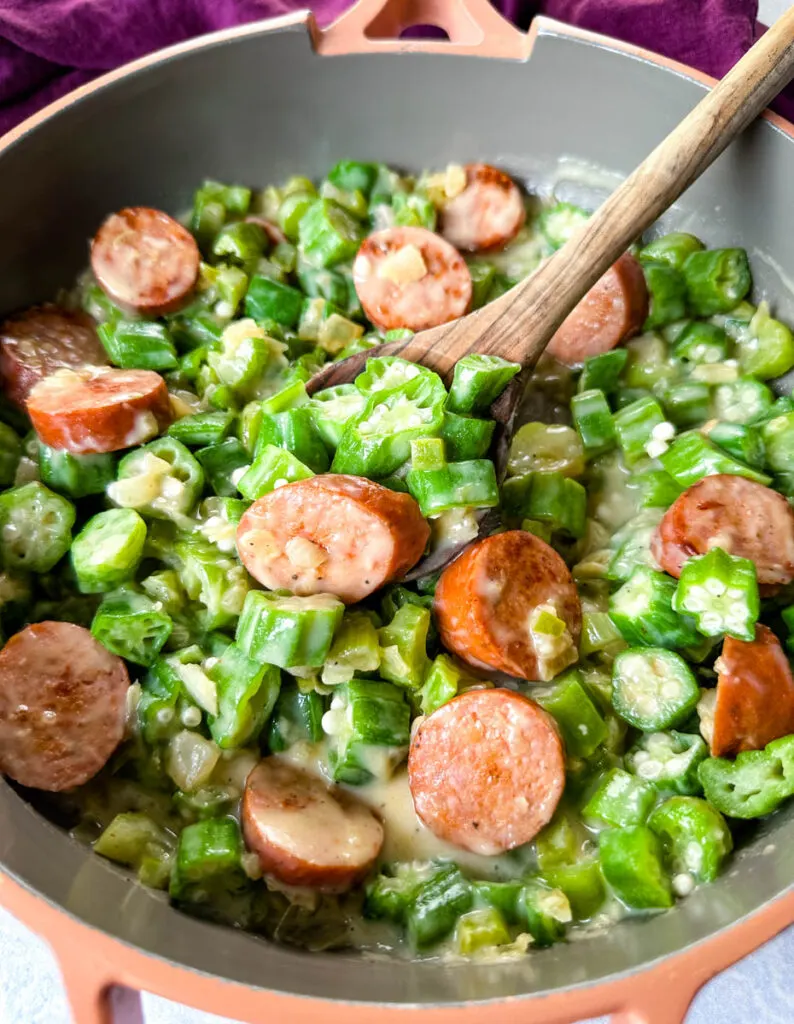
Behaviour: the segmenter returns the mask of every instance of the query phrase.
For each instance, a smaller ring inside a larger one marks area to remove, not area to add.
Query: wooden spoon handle
[[[444,348],[454,362],[468,350],[495,354],[532,366],[562,321],[607,269],[713,162],[731,142],[766,106],[794,75],[794,7],[790,8],[599,208],[589,221],[533,275],[497,302],[488,323],[481,322],[476,346],[467,317],[456,322],[444,337]]]

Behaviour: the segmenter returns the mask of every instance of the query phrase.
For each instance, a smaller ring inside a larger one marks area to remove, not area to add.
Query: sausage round
[[[537,651],[529,629],[531,613],[541,605],[548,605],[566,622],[572,643],[570,663],[574,660],[581,630],[581,607],[576,587],[564,560],[541,539],[525,531],[512,530],[474,542],[442,573],[435,591],[434,611],[442,641],[447,648],[475,667],[492,669],[530,680],[550,678],[543,665],[547,653]]]
[[[85,628],[69,623],[49,621],[31,625],[11,637],[0,653],[0,770],[23,786],[57,792],[84,784],[104,767],[124,735],[129,677],[123,660],[107,651]]]
[[[78,368],[88,365],[108,365],[107,356],[97,336],[93,320],[85,313],[66,310],[50,304],[29,309],[6,320],[0,329],[0,375],[5,393],[10,400],[22,408],[32,388],[41,380],[61,368]]]
[[[496,855],[528,842],[551,820],[566,784],[563,746],[553,722],[536,703],[506,688],[466,692],[450,701],[421,722],[411,742],[408,763],[409,783],[417,815],[438,837],[479,855]]]
[[[763,749],[772,740],[794,733],[794,678],[787,658],[775,634],[766,626],[757,624],[755,641],[748,642],[726,637],[721,654],[715,665],[718,675],[711,752],[714,757],[732,757],[743,751]]]
[[[373,233],[364,240],[353,263],[353,278],[356,291],[367,317],[378,327],[384,330],[403,328],[419,331],[452,321],[468,311],[472,296],[472,281],[468,267],[458,252],[446,241],[429,230],[417,227],[392,227]]]
[[[360,601],[386,583],[405,574],[422,556],[431,532],[414,498],[358,476],[326,474],[284,485],[256,500],[241,518],[237,533],[238,555],[250,574],[269,589],[285,588],[299,595],[332,593],[348,604]]]
[[[63,369],[46,378],[34,387],[27,400],[27,409],[39,439],[50,447],[80,454],[106,453],[137,445],[149,440],[170,424],[172,417],[169,395],[164,379],[154,371],[96,368],[75,371]]]
[[[624,254],[589,291],[559,327],[545,350],[559,361],[570,366],[579,365],[586,359],[609,351],[638,332],[642,327],[648,315],[648,293],[641,265],[632,255]]]
[[[510,177],[502,171],[487,164],[478,163],[466,165],[466,188],[444,206],[441,216],[441,234],[457,249],[470,252],[501,249],[513,239],[524,225],[526,214],[523,198],[520,190]]]
[[[120,306],[148,316],[158,316],[174,311],[184,304],[194,289],[199,273],[200,253],[195,239],[182,225],[162,211],[145,207],[127,207],[110,216],[100,227],[91,244],[91,266],[96,279],[105,292]]]
[[[684,563],[694,555],[704,554],[717,545],[733,556],[748,558],[755,563],[759,585],[767,587],[785,584],[794,579],[794,511],[783,496],[763,485],[739,476],[720,474],[705,477],[681,494],[666,512],[653,539],[652,552],[655,559],[667,573],[678,578]]]
[[[326,892],[344,892],[365,876],[378,857],[385,836],[381,823],[365,805],[342,790],[330,790],[321,779],[276,757],[267,757],[252,770],[247,779],[241,806],[241,823],[246,846],[258,856],[263,872],[288,885],[310,887]]]

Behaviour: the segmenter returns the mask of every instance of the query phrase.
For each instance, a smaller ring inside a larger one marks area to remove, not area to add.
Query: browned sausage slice
[[[0,770],[24,786],[51,791],[62,791],[86,783],[104,767],[124,735],[129,678],[123,660],[109,653],[84,627],[64,622],[43,622],[26,627],[10,639],[0,653]]]
[[[379,855],[384,837],[382,825],[369,809],[344,791],[329,789],[321,779],[276,757],[268,757],[261,761],[248,776],[241,806],[242,829],[246,844],[259,858],[263,872],[288,885],[312,887],[325,892],[343,892],[365,876]]]
[[[786,584],[794,578],[794,511],[783,496],[763,485],[739,476],[720,474],[706,477],[686,490],[665,513],[653,541],[651,552],[665,571],[678,578],[684,563],[691,556],[706,553],[716,545],[734,556],[748,558],[755,563],[759,584],[765,586]]]
[[[726,637],[721,654],[715,664],[718,674],[713,732],[710,742],[711,754],[716,757],[733,757],[742,751],[760,750],[773,740],[794,733],[794,678],[787,658],[775,634],[766,626],[757,624],[755,641],[748,642]]]
[[[336,474],[326,474],[284,485],[256,500],[240,519],[237,535],[238,554],[250,574],[269,589],[285,588],[299,595],[332,593],[346,603],[358,602],[391,580],[403,576],[422,556],[431,532],[413,497],[397,492],[361,477]]]
[[[467,313],[472,298],[472,283],[469,269],[460,254],[441,237],[426,229],[415,227],[393,227],[376,232],[363,241],[353,265],[353,278],[357,294],[367,317],[377,326],[384,330],[403,328],[418,331],[449,322]]]
[[[441,234],[457,249],[470,252],[488,250],[501,249],[516,236],[524,224],[526,215],[523,197],[518,187],[508,175],[498,169],[486,164],[479,163],[466,165],[466,188],[444,206],[441,217]]]
[[[553,357],[569,366],[579,365],[586,359],[609,351],[638,332],[648,316],[648,293],[642,269],[638,261],[629,254],[624,254],[590,290],[560,326],[546,349]]]
[[[81,454],[112,452],[143,443],[154,437],[171,422],[172,416],[169,395],[163,378],[153,371],[99,368],[74,371],[63,369],[46,378],[34,387],[28,398],[27,409],[40,440],[51,447]]]
[[[581,607],[575,584],[564,561],[549,545],[527,531],[512,530],[474,542],[442,574],[436,587],[434,609],[441,638],[446,647],[475,667],[485,667],[530,680],[548,680],[576,659],[581,626]],[[567,629],[562,636],[545,642],[533,636],[531,628],[534,614],[543,607],[566,623]]]
[[[93,320],[84,313],[71,311],[48,304],[29,309],[6,320],[0,329],[0,375],[5,393],[11,401],[22,408],[32,388],[42,379],[61,368],[78,368],[88,365],[107,365],[107,356],[97,336]]]
[[[145,207],[128,207],[110,216],[102,225],[93,240],[91,248],[91,265],[96,279],[105,292],[120,306],[148,316],[159,316],[177,309],[187,301],[195,286],[199,274],[200,253],[195,239],[183,226],[162,211]]]
[[[477,854],[496,855],[528,842],[551,820],[565,786],[564,748],[552,720],[532,701],[512,691],[501,689],[470,691],[453,699],[421,722],[412,740],[408,762],[409,782],[417,815],[438,837]]]

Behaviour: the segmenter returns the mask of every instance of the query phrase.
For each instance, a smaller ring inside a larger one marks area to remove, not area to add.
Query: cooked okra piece
[[[708,758],[701,763],[698,772],[705,796],[709,803],[726,816],[741,819],[752,819],[770,814],[786,799],[794,794],[794,736],[786,736],[768,744],[764,749],[739,753],[734,761],[721,758]]]
[[[454,928],[458,918],[472,907],[473,895],[472,885],[462,874],[456,865],[448,864],[421,886],[406,913],[406,920],[409,938],[414,948],[425,949],[446,937]]]
[[[264,412],[261,420],[254,454],[255,458],[268,447],[275,446],[286,450],[315,473],[325,472],[329,466],[328,452],[314,425],[314,419],[310,410],[306,405],[271,414]]]
[[[72,542],[71,532],[76,516],[74,505],[69,500],[50,490],[40,482],[35,481],[0,493],[0,563],[8,570],[19,570],[41,573],[49,572],[68,551]]]
[[[165,610],[147,596],[129,588],[124,588],[104,598],[95,615],[91,627],[91,632],[109,651],[134,663],[150,667],[172,633],[173,621]]]
[[[635,401],[616,412],[613,417],[613,422],[618,444],[622,451],[626,463],[630,466],[649,455],[654,458],[654,442],[668,442],[674,435],[675,431],[673,425],[668,425],[661,407],[655,399],[649,396]]]
[[[458,694],[462,685],[474,683],[475,679],[469,676],[446,654],[439,654],[431,664],[427,672],[421,691],[421,712],[426,715],[431,714]]]
[[[611,543],[615,551],[607,566],[604,576],[610,580],[627,580],[639,564],[653,568],[657,567],[651,552],[651,542],[663,513],[660,508],[649,508],[631,519],[613,536]]]
[[[187,446],[196,447],[216,445],[223,441],[230,430],[235,418],[234,413],[230,411],[217,411],[215,412],[202,412],[180,418],[170,425],[167,434]]]
[[[463,462],[449,463],[434,469],[416,468],[416,462],[408,473],[406,479],[410,493],[416,499],[424,516],[433,517],[454,508],[480,508],[495,507],[499,502],[499,492],[494,465],[490,460],[482,459]]]
[[[231,643],[226,648],[218,661],[207,670],[207,676],[217,684],[218,715],[209,721],[210,734],[221,749],[240,747],[255,741],[272,712],[280,691],[281,675],[277,667],[253,661],[235,644]]]
[[[684,262],[681,269],[685,279],[687,291],[687,305],[692,314],[699,317],[707,317],[732,311],[745,297],[753,285],[747,255],[743,248],[703,250],[691,253]]]
[[[579,860],[570,864],[560,864],[543,869],[543,877],[550,886],[563,892],[567,897],[574,920],[582,921],[593,917],[603,905],[606,895],[601,865],[597,858]]]
[[[277,217],[277,222],[282,231],[290,241],[297,242],[299,235],[299,227],[301,219],[317,200],[316,190],[300,190],[291,192],[284,196],[278,208]]]
[[[550,424],[533,421],[522,425],[514,435],[509,454],[508,471],[509,475],[520,475],[533,472],[558,472],[567,477],[577,477],[585,471],[585,455],[581,440],[575,429],[561,424]]]
[[[393,769],[404,757],[410,738],[410,709],[401,690],[390,683],[366,680],[352,680],[334,690],[330,708],[323,718],[323,730],[330,738],[330,759],[334,781],[354,785],[366,784],[376,778],[382,780],[389,777]]]
[[[135,869],[141,882],[153,888],[166,888],[170,874],[175,842],[172,835],[153,821],[148,815],[138,812],[125,812],[116,815],[93,844],[94,851],[107,859]]]
[[[661,838],[665,859],[673,875],[673,888],[677,895],[687,895],[693,884],[714,881],[733,847],[731,833],[721,813],[704,800],[690,796],[675,796],[662,803],[650,816],[647,826]]]
[[[674,610],[673,603],[676,592],[676,582],[664,573],[653,570],[645,566],[638,566],[624,584],[610,598],[609,615],[628,644],[654,647],[675,648],[685,648],[698,642],[699,638],[695,624],[689,616]]]
[[[356,673],[369,673],[377,671],[380,664],[381,656],[377,630],[371,616],[367,612],[357,611],[346,611],[343,617],[323,666],[322,673],[322,680],[325,685],[334,685],[351,680]]]
[[[455,949],[460,955],[470,956],[479,950],[492,948],[511,943],[511,937],[504,918],[494,907],[472,910],[462,915],[457,922],[454,939]]]
[[[794,336],[786,325],[770,316],[768,305],[762,302],[745,329],[739,331],[737,343],[739,361],[742,372],[751,376],[765,380],[777,377],[787,372],[794,366]]]
[[[311,264],[328,268],[353,258],[358,250],[363,233],[361,225],[345,208],[330,199],[321,199],[308,208],[301,218],[298,227],[298,248],[303,258]]]
[[[707,554],[691,557],[683,566],[673,600],[673,607],[679,614],[693,616],[698,632],[710,637],[726,634],[741,640],[754,641],[756,623],[760,613],[760,601],[755,566],[750,560],[733,556],[714,546]]]
[[[22,443],[16,432],[6,424],[0,421],[0,488],[10,487],[14,482],[18,465],[22,456]],[[53,485],[52,481],[44,479],[44,482]],[[39,451],[45,446],[39,445]],[[46,451],[53,451],[51,448]]]
[[[495,427],[495,421],[458,414],[445,410],[441,432],[441,438],[445,444],[447,456],[450,462],[455,462],[480,459],[486,456],[489,450]]]
[[[162,371],[174,369],[178,366],[176,349],[168,329],[164,324],[155,321],[129,320],[120,319],[106,322],[98,326],[97,333],[113,365],[125,369],[140,369]]]
[[[218,882],[237,881],[241,871],[242,840],[237,822],[231,817],[209,818],[187,826],[180,833],[170,888],[170,895],[176,900],[196,898],[201,891]]]
[[[533,880],[525,884],[519,897],[519,913],[525,918],[527,929],[532,936],[535,947],[544,948],[564,939],[567,928],[572,919],[571,905],[562,890],[550,888],[541,881]]]
[[[624,646],[621,633],[607,612],[584,612],[582,618],[582,629],[579,648],[579,653],[583,657],[606,650]]]
[[[703,423],[709,416],[711,397],[711,391],[707,384],[694,381],[688,381],[676,384],[669,388],[661,395],[661,399],[667,419],[677,427],[682,428],[690,427]]]
[[[561,248],[575,232],[589,220],[590,214],[580,207],[568,202],[557,202],[554,206],[544,209],[540,216],[538,225],[541,232],[546,241],[553,250]]]
[[[295,328],[300,318],[304,297],[300,290],[256,273],[250,280],[245,299],[245,313],[255,321],[272,320],[287,328]]]
[[[627,906],[633,909],[669,908],[673,903],[670,881],[663,867],[661,843],[655,833],[642,824],[623,828],[611,829],[602,832],[599,837],[600,859],[604,876],[618,898]]]
[[[413,861],[396,863],[393,867],[387,865],[366,887],[366,895],[363,909],[365,917],[369,918],[389,920],[399,924],[404,923],[420,889],[424,884],[444,871],[445,867],[436,863],[425,863]]]
[[[378,171],[379,165],[350,160],[341,160],[328,173],[327,180],[342,190],[351,191],[358,190],[368,197],[372,191],[378,177]]]
[[[218,548],[199,535],[193,535],[176,542],[175,553],[180,562],[180,577],[185,590],[190,598],[201,606],[198,615],[199,624],[203,630],[221,629],[232,624],[241,613],[248,590],[248,576],[240,564],[228,557],[218,557]]]
[[[585,531],[587,494],[582,484],[558,472],[536,472],[510,478],[502,485],[502,508],[507,517],[537,520],[551,525],[553,531],[575,538],[583,537]]]
[[[367,399],[354,384],[344,384],[329,388],[312,397],[308,408],[315,429],[324,443],[332,451],[336,451],[347,423],[362,412]]]
[[[646,257],[643,261],[643,270],[650,301],[650,310],[642,330],[650,331],[683,319],[687,313],[687,292],[686,283],[682,273],[668,262],[652,261]]]
[[[709,440],[717,445],[734,458],[756,469],[763,470],[766,460],[766,449],[761,432],[757,427],[731,422],[717,422],[708,432]]]
[[[653,240],[642,248],[639,254],[640,261],[652,261],[665,263],[679,271],[690,254],[704,250],[704,245],[696,236],[681,232],[672,232]]]
[[[585,818],[596,819],[609,825],[619,827],[644,823],[656,799],[656,791],[651,784],[619,768],[613,768],[603,776],[597,788],[582,809]]]
[[[264,231],[257,223],[249,221],[236,221],[224,226],[215,237],[212,246],[212,255],[222,262],[230,263],[243,268],[250,272],[254,270],[258,260],[265,252],[269,244]]]
[[[176,519],[189,514],[198,500],[204,485],[204,474],[201,466],[182,443],[171,437],[161,437],[123,456],[119,464],[117,478],[107,489],[108,497],[121,508],[137,510],[143,515],[167,519]]]
[[[384,679],[415,690],[422,686],[429,663],[427,652],[427,639],[431,618],[429,609],[412,604],[406,604],[399,608],[389,624],[378,631],[381,650],[381,660],[380,671]]]
[[[648,470],[644,472],[632,475],[628,482],[629,488],[637,494],[637,502],[640,508],[657,508],[666,509],[683,493],[683,489],[665,470]]]
[[[761,430],[765,453],[766,466],[776,474],[784,474],[794,472],[794,413],[785,413],[771,419],[762,425]]]
[[[520,370],[520,364],[507,361],[500,357],[477,354],[469,354],[457,361],[455,368],[447,405],[450,411],[456,413],[485,413],[504,390],[508,384]]]
[[[666,472],[681,486],[687,488],[707,475],[720,474],[739,475],[767,486],[771,481],[770,477],[733,458],[725,451],[717,447],[699,433],[691,432],[682,435],[675,439],[667,450],[658,456]]]
[[[325,710],[324,700],[316,691],[302,692],[293,682],[283,685],[274,706],[268,729],[267,744],[270,751],[274,753],[282,752],[297,742],[306,741],[317,744],[324,736],[322,721]]]
[[[334,595],[322,594],[302,597],[283,592],[249,591],[237,626],[236,641],[251,659],[288,669],[296,666],[321,667],[327,657],[336,631],[342,620],[344,605]]]
[[[577,387],[579,393],[591,390],[600,390],[609,396],[617,389],[621,372],[625,367],[628,357],[628,351],[624,348],[618,348],[611,351],[594,356],[585,360]]]
[[[562,732],[568,754],[575,757],[588,757],[603,742],[607,734],[606,724],[603,717],[583,685],[581,674],[575,670],[570,670],[550,687],[536,690],[533,695],[540,705],[554,717]]]
[[[578,393],[571,401],[571,411],[574,424],[580,436],[586,453],[590,456],[601,454],[613,448],[616,442],[616,434],[611,411],[603,392],[595,389]]]
[[[771,410],[775,395],[764,383],[751,377],[740,377],[738,380],[720,385],[715,388],[713,398],[714,414],[719,420],[731,423],[747,424],[764,417]]]
[[[676,341],[673,351],[673,356],[683,362],[698,365],[723,363],[728,357],[728,339],[724,329],[712,323],[697,321],[691,321],[682,331]]]
[[[698,778],[698,767],[708,755],[708,749],[703,739],[698,735],[670,731],[649,733],[642,736],[626,755],[625,762],[627,769],[640,778],[654,784],[657,789],[687,796],[697,795],[703,791]]]
[[[645,731],[655,731],[678,725],[685,721],[694,710],[700,697],[700,689],[690,668],[679,655],[658,647],[633,648],[619,653],[615,659],[613,671],[613,706],[618,715],[630,724]]]
[[[91,495],[104,493],[108,485],[114,481],[116,474],[116,457],[112,454],[76,455],[65,450],[53,449],[39,442],[38,449],[39,470],[42,482],[58,492],[64,493],[73,498],[79,498]]]
[[[247,499],[254,500],[289,482],[308,478],[315,475],[311,470],[289,451],[274,445],[266,445],[237,482],[237,490]]]
[[[195,456],[204,471],[208,484],[216,494],[226,497],[232,497],[238,493],[234,475],[240,470],[250,466],[251,460],[245,448],[236,438],[227,438],[218,443],[212,444],[195,452]]]
[[[71,549],[71,561],[81,593],[100,593],[109,591],[132,579],[143,556],[147,525],[138,513],[131,509],[112,509],[93,516],[86,524],[74,540]]]

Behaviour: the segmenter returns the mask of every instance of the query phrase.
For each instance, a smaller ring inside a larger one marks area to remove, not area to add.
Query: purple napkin
[[[278,15],[311,5],[321,24],[328,24],[350,4],[344,0],[255,0],[0,0],[0,134],[34,111],[107,70],[169,44],[218,29]],[[644,46],[719,77],[725,73],[764,29],[756,23],[757,0],[538,0],[496,0],[495,7],[524,29],[537,12]],[[775,109],[794,120],[794,89],[779,98]]]

